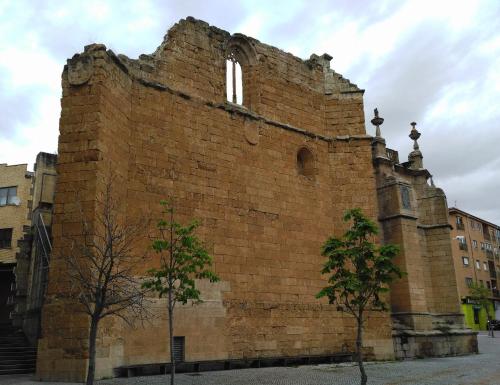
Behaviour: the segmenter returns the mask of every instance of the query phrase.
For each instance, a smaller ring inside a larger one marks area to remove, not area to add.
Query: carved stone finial
[[[421,135],[417,130],[415,126],[417,126],[416,125],[415,121],[411,123],[412,129],[409,135],[409,136],[414,142],[413,151],[409,154],[408,158],[410,163],[410,168],[415,169],[422,169],[423,167],[423,161],[422,163],[423,157],[421,151],[419,150],[419,146],[417,141]]]
[[[375,127],[376,125],[376,132],[375,136],[377,137],[381,137],[381,134],[380,125],[382,125],[384,121],[385,120],[381,117],[379,117],[379,113],[377,108],[374,109],[374,113],[375,117],[371,120],[371,122]]]
[[[419,148],[418,142],[417,141],[421,135],[415,127],[417,123],[415,122],[411,122],[412,129],[409,135],[409,136],[413,141],[414,139],[414,147],[413,145],[414,150],[418,150]]]

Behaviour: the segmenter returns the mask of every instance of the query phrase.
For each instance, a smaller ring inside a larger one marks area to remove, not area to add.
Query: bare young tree
[[[131,326],[136,320],[144,320],[149,313],[146,306],[146,289],[142,287],[140,279],[136,275],[144,259],[144,255],[135,255],[133,247],[145,228],[145,224],[125,224],[120,220],[117,201],[113,198],[113,186],[115,179],[111,176],[106,182],[105,188],[97,202],[92,227],[86,219],[80,207],[82,231],[81,236],[71,239],[71,244],[69,252],[66,256],[68,277],[70,281],[70,289],[68,295],[81,305],[81,309],[90,319],[90,327],[88,340],[89,358],[86,385],[93,385],[95,375],[96,339],[100,321],[106,317],[113,316],[119,317]]]

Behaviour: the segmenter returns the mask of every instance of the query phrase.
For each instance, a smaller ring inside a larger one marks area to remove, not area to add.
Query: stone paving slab
[[[457,357],[436,358],[398,362],[368,363],[367,367],[368,385],[500,385],[500,337],[493,339],[483,335],[478,335],[480,354]],[[359,383],[359,372],[357,366],[341,364],[325,365],[232,370],[186,374],[178,374],[176,378],[176,385],[321,385],[351,385]],[[119,378],[97,381],[95,385],[152,385],[167,384],[169,380],[168,376],[150,376],[127,378]],[[0,376],[0,385],[74,385],[67,383],[42,383],[34,381],[32,376],[19,375],[15,376]]]

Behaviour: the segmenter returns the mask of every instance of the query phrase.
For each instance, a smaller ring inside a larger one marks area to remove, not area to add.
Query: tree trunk
[[[91,322],[89,336],[89,358],[86,385],[93,385],[94,381],[95,373],[95,367],[96,345],[96,339],[98,327],[98,323],[99,319],[96,317],[92,317]]]
[[[492,322],[492,319],[489,314],[488,309],[487,307],[486,310],[487,319],[488,331],[488,336],[492,337],[493,338],[495,337],[494,334],[493,326],[491,320]]]
[[[362,344],[363,338],[362,334],[363,332],[363,315],[361,311],[357,320],[358,324],[357,329],[356,350],[358,363],[359,368],[361,377],[361,385],[366,385],[367,383],[367,376],[364,368],[363,361]]]
[[[173,320],[174,322],[173,316],[172,295],[171,291],[169,291],[168,298],[168,304],[169,326],[169,334],[170,352],[171,368],[170,381],[170,385],[174,385],[175,381],[175,366],[173,336]]]

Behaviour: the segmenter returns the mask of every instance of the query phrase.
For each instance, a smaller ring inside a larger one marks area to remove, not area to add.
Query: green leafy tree
[[[201,242],[194,233],[199,225],[195,220],[185,227],[174,221],[174,208],[168,201],[160,201],[164,209],[164,214],[169,219],[161,219],[158,223],[159,238],[155,239],[152,244],[153,250],[160,255],[160,268],[148,270],[150,278],[144,282],[143,286],[158,293],[160,297],[167,297],[171,370],[170,383],[173,385],[175,381],[175,362],[173,346],[174,316],[175,307],[177,303],[186,304],[190,301],[194,304],[202,302],[199,291],[196,287],[196,279],[208,279],[211,283],[220,280],[212,271],[208,270],[212,263],[212,259]]]
[[[485,310],[488,322],[487,321],[488,328],[488,332],[489,336],[494,337],[494,332],[492,326],[492,319],[489,311],[490,309],[491,303],[490,299],[489,299],[491,295],[490,290],[483,286],[476,284],[478,283],[473,283],[469,289],[469,297],[476,303]]]
[[[388,286],[394,279],[402,277],[403,273],[393,261],[399,250],[396,245],[384,245],[378,248],[372,241],[378,230],[376,224],[363,215],[360,209],[356,208],[347,211],[343,218],[344,222],[352,221],[352,225],[341,238],[330,237],[322,247],[322,253],[327,259],[322,270],[322,274],[329,274],[328,285],[317,294],[317,298],[328,297],[330,304],[336,304],[338,309],[353,315],[357,323],[356,355],[361,376],[361,384],[366,385],[367,377],[364,367],[362,350],[363,340],[363,327],[369,311],[388,311],[382,295],[389,290]]]

